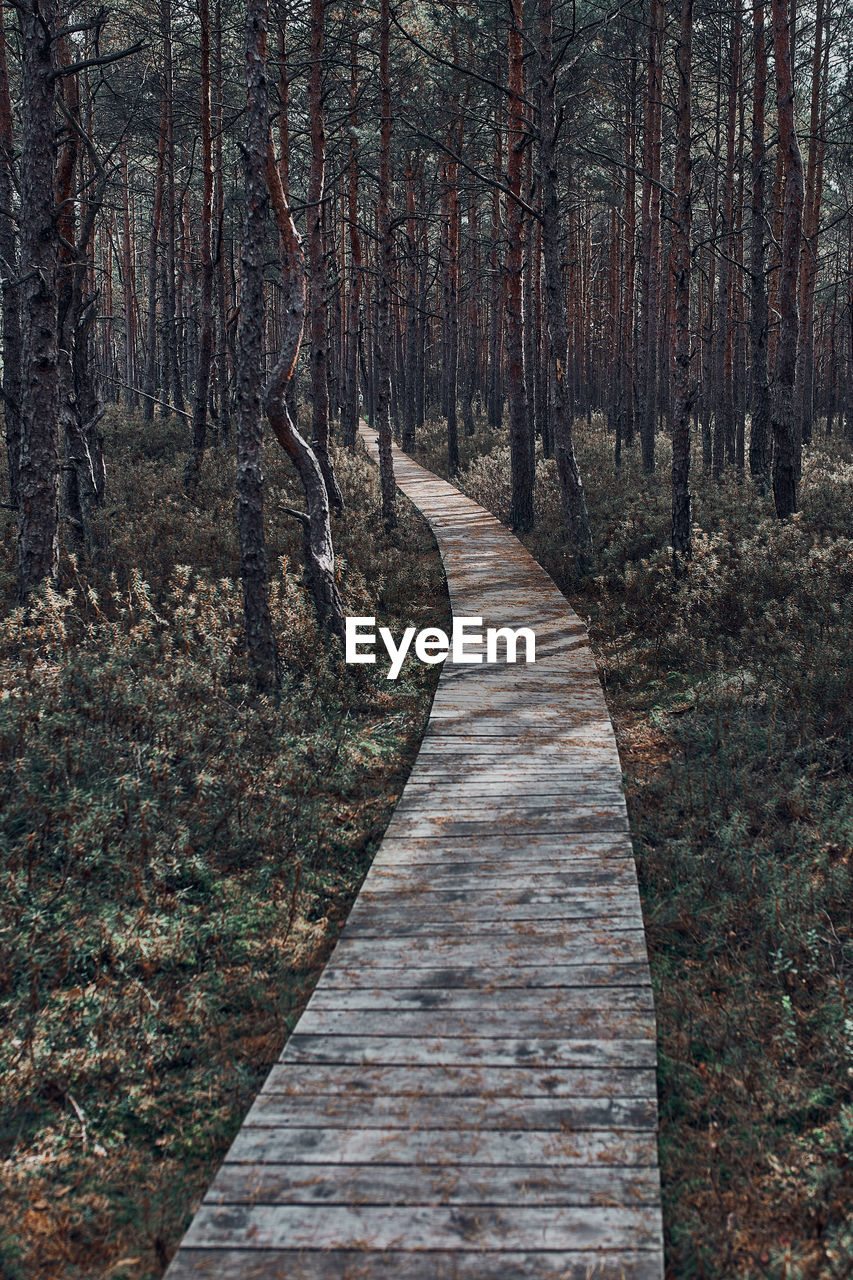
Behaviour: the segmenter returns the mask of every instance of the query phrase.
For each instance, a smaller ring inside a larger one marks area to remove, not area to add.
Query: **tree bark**
[[[690,427],[693,393],[690,381],[691,347],[690,314],[692,196],[691,145],[691,80],[693,0],[682,0],[676,66],[678,83],[675,172],[674,246],[675,338],[673,389],[672,528],[673,569],[676,576],[680,574],[682,561],[690,558],[692,549],[690,475]]]
[[[344,632],[344,613],[335,578],[335,563],[327,487],[317,455],[298,432],[289,414],[286,390],[298,357],[305,317],[305,278],[303,250],[283,188],[270,139],[268,146],[266,173],[268,186],[280,234],[283,253],[282,268],[283,295],[281,344],[278,358],[270,374],[265,393],[267,415],[277,439],[295,465],[304,490],[308,513],[291,512],[302,524],[306,576],[310,586],[320,624],[342,639]]]
[[[642,204],[642,316],[640,346],[641,350],[641,403],[640,426],[643,471],[652,472],[655,467],[655,436],[658,401],[657,389],[658,332],[660,302],[661,254],[660,213],[661,137],[662,115],[662,59],[665,12],[665,0],[650,0],[648,43],[647,86]]]
[[[12,213],[14,186],[14,132],[6,53],[5,10],[0,6],[0,285],[2,291],[3,345],[3,377],[2,384],[10,505],[17,508],[21,442],[21,363],[22,359],[21,298],[16,226]]]
[[[814,412],[814,376],[815,346],[814,325],[815,293],[818,270],[818,243],[823,181],[823,157],[825,130],[825,105],[821,109],[821,100],[826,94],[825,76],[822,84],[823,43],[825,35],[827,56],[829,51],[829,32],[824,33],[824,1],[817,0],[815,43],[812,70],[809,140],[806,174],[803,236],[804,250],[801,260],[800,283],[800,305],[801,323],[799,327],[796,383],[797,432],[802,443],[811,443]]]
[[[526,133],[523,102],[524,88],[523,0],[510,0],[510,23],[508,35],[508,67],[507,186],[509,193],[506,212],[508,246],[506,268],[506,321],[508,389],[510,414],[511,506],[511,522],[514,529],[525,530],[533,525],[534,475],[530,445],[524,358],[523,274],[524,218],[520,199]]]
[[[267,0],[248,0],[245,30],[245,59],[247,94],[246,139],[243,158],[246,199],[241,255],[240,318],[237,339],[237,518],[247,649],[255,684],[260,692],[273,692],[278,685],[278,653],[270,615],[267,560],[263,518],[263,476],[261,467],[263,364],[265,317],[264,290],[264,228],[268,199],[266,174],[268,134],[268,91],[266,67]]]
[[[60,463],[57,283],[59,236],[55,205],[56,11],[55,0],[29,0],[18,8],[21,28],[22,153],[27,159],[21,170],[21,252],[23,341],[21,391],[21,444],[18,489],[17,591],[22,603],[42,580],[54,578],[58,570]]]
[[[359,77],[358,8],[355,4],[351,19],[353,25],[350,46],[349,133],[349,158],[347,178],[347,215],[350,251],[350,278],[346,307],[346,369],[344,381],[345,395],[342,413],[342,432],[344,444],[351,449],[356,443],[359,413],[358,355],[363,264],[361,238],[358,221],[359,161],[358,110]]]
[[[142,412],[144,422],[153,422],[157,385],[157,286],[158,246],[161,237],[162,211],[164,190],[167,117],[165,82],[161,89],[160,120],[157,165],[154,186],[148,260],[147,306],[145,350],[145,373]]]
[[[751,314],[750,319],[751,367],[751,417],[749,459],[750,473],[763,489],[770,481],[770,394],[768,370],[768,347],[769,315],[766,270],[765,231],[765,188],[766,170],[765,111],[767,80],[767,64],[764,17],[764,0],[753,0],[754,89],[751,150],[750,271]]]
[[[313,447],[319,461],[329,494],[329,501],[336,510],[342,510],[343,502],[329,453],[328,332],[326,310],[326,273],[323,246],[323,214],[326,140],[323,98],[323,61],[326,0],[311,0],[311,38],[308,101],[311,147],[307,215],[308,235],[312,421]]]
[[[795,418],[795,382],[799,319],[797,287],[801,246],[804,197],[803,165],[794,122],[794,91],[787,0],[772,0],[775,66],[780,151],[782,155],[785,193],[782,226],[781,258],[778,290],[779,330],[772,404],[772,426],[775,444],[773,468],[773,488],[776,511],[780,519],[787,518],[797,510],[797,488],[799,464]]]
[[[201,101],[200,106],[200,120],[202,163],[202,212],[200,230],[201,290],[199,314],[200,324],[198,358],[191,430],[190,452],[184,475],[184,486],[192,491],[200,477],[206,442],[206,423],[214,338],[213,299],[214,270],[212,251],[213,189],[213,162],[211,120],[210,27],[209,0],[199,0]]]
[[[560,266],[560,214],[557,186],[556,133],[556,88],[553,46],[553,0],[539,0],[539,41],[538,56],[540,103],[540,181],[542,196],[542,219],[541,230],[545,285],[546,315],[553,376],[554,398],[552,420],[555,455],[560,485],[563,515],[579,574],[589,573],[593,563],[593,548],[583,484],[575,456],[567,383],[566,357],[568,338]]]
[[[396,491],[393,466],[390,406],[391,394],[391,312],[390,299],[393,251],[390,221],[390,152],[392,127],[389,60],[390,46],[390,0],[380,0],[380,46],[379,69],[381,106],[378,199],[377,209],[378,240],[377,325],[375,354],[376,410],[383,518],[387,528],[396,527],[395,495]]]

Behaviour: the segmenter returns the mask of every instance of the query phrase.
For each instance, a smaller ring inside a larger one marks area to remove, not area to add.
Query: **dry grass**
[[[396,683],[386,681],[383,666],[346,668],[337,649],[321,638],[299,577],[299,533],[282,509],[300,502],[288,465],[272,448],[266,460],[274,622],[286,670],[280,703],[252,698],[244,662],[233,524],[233,458],[213,453],[194,502],[181,495],[182,439],[175,426],[158,422],[150,431],[115,415],[107,426],[112,498],[102,532],[110,544],[97,567],[64,560],[58,589],[45,592],[27,616],[11,607],[14,538],[6,536],[0,579],[7,606],[0,628],[0,1073],[4,1082],[0,1115],[0,1274],[6,1280],[143,1280],[159,1276],[257,1089],[298,1016],[361,882],[416,752],[438,672],[410,663]],[[401,500],[399,530],[383,533],[375,469],[364,458],[340,454],[337,464],[348,507],[336,530],[345,607],[388,624],[447,625],[447,600],[437,549],[423,520]]]

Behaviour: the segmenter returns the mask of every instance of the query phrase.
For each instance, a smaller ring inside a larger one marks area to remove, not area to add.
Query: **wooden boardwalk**
[[[229,1151],[168,1272],[168,1280],[534,1280],[660,1280],[663,1268],[656,1132],[655,1023],[642,920],[615,739],[584,627],[550,579],[514,537],[489,513],[397,451],[397,483],[426,515],[438,539],[456,616],[482,616],[485,626],[531,626],[537,635],[536,665],[444,666],[421,751],[344,931],[309,1003]],[[376,457],[375,439],[363,429],[369,451]]]

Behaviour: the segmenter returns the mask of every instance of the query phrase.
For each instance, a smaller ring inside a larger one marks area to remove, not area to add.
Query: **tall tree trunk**
[[[553,45],[553,0],[539,0],[539,38],[538,61],[540,98],[540,181],[542,197],[542,250],[544,266],[546,313],[553,374],[554,398],[552,420],[555,455],[560,486],[563,515],[579,574],[590,572],[593,561],[593,548],[584,490],[575,455],[568,392],[568,376],[564,363],[568,346],[568,337],[560,265],[560,213],[557,188],[556,132],[556,90]]]
[[[18,493],[17,588],[21,602],[45,578],[54,578],[58,570],[60,462],[57,285],[59,238],[55,201],[56,18],[55,0],[28,0],[19,7],[21,34],[22,154],[27,158],[21,169],[21,250],[23,346],[21,388],[21,442]]]
[[[164,336],[165,342],[163,354],[164,364],[168,376],[164,378],[165,385],[170,388],[169,398],[177,411],[182,414],[185,408],[180,353],[180,333],[177,310],[177,281],[176,277],[177,229],[174,110],[172,15],[172,0],[161,0],[161,23],[164,52],[165,99],[166,103],[165,198],[166,212],[164,222],[165,252]]]
[[[489,384],[488,391],[488,423],[493,428],[500,428],[503,417],[503,378],[502,374],[503,318],[502,298],[504,283],[500,261],[500,245],[503,233],[501,222],[499,189],[495,186],[492,191],[491,246],[489,262],[490,274]],[[500,118],[501,105],[499,100],[495,107],[495,123],[494,162],[496,174],[502,172],[502,132]]]
[[[508,388],[510,412],[511,506],[511,523],[515,529],[524,530],[532,526],[534,515],[533,501],[534,481],[530,443],[524,359],[523,270],[524,235],[524,213],[520,202],[524,151],[527,138],[523,103],[524,89],[523,0],[510,0],[510,23],[508,37],[507,185],[509,192],[506,211],[507,239],[506,287],[507,291],[506,317]]]
[[[212,250],[213,190],[213,162],[211,120],[210,29],[209,0],[199,0],[201,101],[200,106],[200,120],[202,163],[202,213],[200,231],[201,280],[199,348],[191,430],[190,452],[184,475],[184,485],[192,490],[199,481],[206,441],[206,419],[214,341],[213,296],[214,272]]]
[[[665,0],[650,0],[648,44],[646,125],[642,203],[642,240],[641,413],[640,428],[643,470],[653,472],[655,465],[655,436],[658,400],[657,389],[658,338],[661,268],[661,194],[660,190],[662,106],[662,61],[665,13]]]
[[[753,0],[754,97],[753,101],[751,162],[750,259],[750,286],[751,304],[750,327],[751,359],[751,418],[749,459],[750,473],[763,488],[770,482],[770,395],[768,371],[768,345],[769,317],[766,270],[765,231],[765,182],[766,170],[765,111],[767,80],[767,64],[764,17],[764,0]]]
[[[636,79],[635,31],[632,24],[629,92],[625,125],[625,248],[622,302],[622,334],[620,392],[620,404],[617,418],[616,453],[615,460],[617,467],[621,464],[621,444],[631,447],[634,439],[635,421],[635,328],[634,323],[636,259],[636,185],[634,169],[636,162]]]
[[[263,692],[272,692],[278,684],[278,656],[270,612],[267,561],[263,519],[263,477],[261,468],[263,364],[265,317],[264,294],[264,225],[268,201],[267,178],[268,112],[266,62],[267,0],[248,0],[245,31],[247,101],[244,170],[246,200],[241,255],[241,280],[237,372],[237,517],[247,649],[256,687]]]
[[[818,270],[818,243],[823,180],[823,157],[825,130],[825,105],[821,110],[821,98],[825,100],[826,88],[821,78],[824,37],[824,0],[817,0],[815,39],[812,72],[809,141],[806,173],[803,235],[804,247],[800,271],[800,308],[801,320],[798,337],[796,384],[796,431],[802,443],[811,443],[814,411],[814,371],[815,349],[814,323],[815,293]],[[829,35],[826,31],[826,53],[829,53]]]
[[[225,207],[223,149],[224,102],[222,44],[222,0],[216,0],[214,15],[213,56],[213,69],[215,89],[214,162],[214,191],[216,238],[215,269],[217,297],[217,382],[219,394],[219,434],[223,444],[227,444],[231,434],[231,414],[228,339],[228,315],[230,294],[226,269],[226,249],[224,211]]]
[[[673,568],[677,577],[681,570],[681,561],[690,558],[692,549],[690,475],[690,424],[693,394],[690,383],[691,346],[690,313],[692,197],[691,146],[691,79],[693,0],[681,0],[680,31],[676,59],[678,85],[674,225],[675,351],[673,385],[672,529]]]
[[[326,142],[323,97],[323,72],[324,32],[326,0],[311,0],[311,40],[308,100],[311,146],[307,216],[308,234],[312,420],[313,444],[328,490],[330,503],[337,510],[342,510],[343,502],[329,453],[328,332],[326,310],[326,273],[323,246],[323,203],[325,196],[325,162]]]
[[[442,324],[445,341],[444,394],[447,426],[448,469],[453,476],[459,469],[458,417],[458,375],[459,353],[458,293],[459,277],[459,226],[458,165],[449,159],[444,167],[445,183],[443,198],[445,224],[445,245],[446,257],[444,275]],[[451,126],[448,141],[455,147],[457,155],[461,153],[462,126],[461,118]],[[458,101],[454,94],[454,109],[458,110]]]
[[[158,139],[158,154],[153,196],[151,230],[149,243],[148,266],[144,396],[142,409],[144,422],[153,422],[157,384],[157,282],[158,250],[162,229],[162,209],[164,192],[167,119],[165,82],[161,89],[160,124]]]
[[[417,374],[418,234],[416,215],[415,174],[411,152],[407,152],[405,180],[406,204],[406,314],[405,359],[408,370],[403,418],[402,446],[405,451],[412,452],[415,444],[417,419]]]
[[[363,263],[361,239],[358,220],[359,156],[358,123],[359,63],[358,48],[358,7],[356,3],[351,16],[352,32],[350,43],[349,139],[349,159],[347,179],[347,215],[350,251],[350,278],[346,306],[346,351],[345,396],[342,414],[342,432],[344,444],[350,448],[354,447],[357,435],[359,408],[358,354]]]
[[[9,486],[9,504],[17,508],[21,441],[21,362],[22,358],[21,303],[16,227],[12,212],[14,186],[14,132],[6,53],[5,10],[0,6],[0,285],[2,291],[3,347],[2,361],[3,371],[2,386]]]
[[[799,318],[797,287],[801,246],[804,187],[802,160],[794,123],[794,90],[787,0],[772,0],[776,86],[780,150],[782,155],[785,186],[778,296],[779,318],[779,334],[772,404],[772,426],[775,444],[773,468],[773,490],[777,515],[783,519],[797,511],[797,483],[799,464],[795,418],[795,381]]]
[[[281,344],[279,354],[266,386],[265,402],[268,418],[279,442],[295,465],[304,490],[308,513],[290,511],[302,524],[306,578],[310,585],[320,624],[342,639],[344,632],[343,607],[335,580],[335,563],[327,488],[317,456],[294,426],[288,410],[286,390],[298,357],[305,317],[305,278],[303,250],[283,187],[271,140],[269,139],[266,170],[268,186],[281,237],[283,298]]]
[[[740,0],[735,0],[735,7],[732,15],[728,59],[729,73],[726,140],[726,165],[724,175],[717,302],[717,315],[714,345],[714,383],[715,429],[713,452],[714,476],[721,479],[726,463],[734,460],[734,413],[732,367],[732,285],[736,121],[741,35]]]
[[[396,527],[395,495],[396,491],[393,466],[390,406],[391,394],[391,289],[393,250],[390,220],[390,190],[391,184],[390,155],[392,126],[389,59],[390,47],[390,0],[380,0],[380,47],[379,68],[381,107],[378,201],[377,207],[378,240],[377,328],[376,339],[375,372],[377,388],[376,409],[383,518],[388,529]]]
[[[122,140],[120,151],[122,182],[122,273],[124,324],[125,331],[124,372],[125,383],[123,399],[126,407],[132,409],[139,403],[135,389],[136,381],[136,305],[133,254],[133,237],[131,223],[132,188],[128,167],[126,143]]]

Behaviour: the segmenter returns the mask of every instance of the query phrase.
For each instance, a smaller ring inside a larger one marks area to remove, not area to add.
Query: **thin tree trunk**
[[[14,133],[6,54],[5,9],[0,5],[0,281],[2,285],[3,351],[3,375],[2,386],[9,486],[9,504],[17,508],[21,442],[21,363],[22,359],[21,304],[16,226],[12,215],[14,183]]]
[[[715,428],[713,452],[714,476],[721,479],[726,463],[734,460],[734,411],[731,354],[732,348],[732,278],[736,115],[741,33],[740,0],[736,0],[729,41],[729,77],[727,107],[726,162],[724,177],[720,244],[716,328],[714,342],[714,384]]]
[[[157,387],[157,283],[158,245],[161,235],[163,197],[164,193],[167,111],[165,83],[161,90],[160,123],[158,142],[158,155],[153,197],[151,230],[149,245],[148,267],[145,369],[144,392],[142,411],[144,423],[153,421]]]
[[[678,83],[675,172],[674,248],[675,266],[675,349],[673,389],[672,529],[673,569],[677,577],[681,571],[681,562],[690,558],[692,549],[690,475],[690,424],[693,392],[690,383],[691,346],[690,313],[692,197],[691,146],[691,79],[693,0],[681,0],[680,30],[676,61]]]
[[[642,207],[642,306],[641,351],[642,360],[640,429],[643,469],[651,473],[655,467],[655,434],[658,402],[657,393],[658,334],[660,304],[661,252],[660,218],[661,196],[659,183],[661,171],[662,79],[662,59],[665,12],[664,0],[650,0],[648,47],[648,73]]]
[[[270,613],[267,561],[263,517],[263,477],[261,468],[264,323],[264,224],[268,201],[267,180],[268,111],[266,65],[267,0],[248,0],[245,31],[247,102],[244,171],[246,198],[241,257],[240,318],[238,331],[237,390],[237,517],[247,649],[255,683],[261,692],[272,692],[278,684],[278,654]]]
[[[214,169],[216,241],[215,270],[217,293],[217,380],[219,395],[219,435],[223,444],[227,444],[231,434],[231,414],[228,348],[228,312],[230,295],[226,270],[226,250],[224,216],[225,202],[223,152],[223,122],[224,118],[222,40],[222,0],[216,0],[214,14],[213,69],[215,88]]]
[[[570,408],[567,390],[568,375],[564,365],[568,344],[568,338],[560,266],[560,213],[557,188],[556,134],[556,88],[553,49],[553,0],[539,0],[540,162],[540,180],[542,195],[542,249],[544,264],[546,313],[553,372],[554,399],[552,421],[556,462],[560,485],[563,515],[579,574],[589,573],[593,562],[593,548],[583,484],[575,456]]]
[[[765,185],[766,169],[765,114],[767,74],[764,15],[764,0],[753,0],[753,43],[755,76],[753,106],[751,163],[750,268],[751,313],[750,320],[751,364],[751,420],[749,458],[750,473],[763,489],[770,481],[770,393],[768,371],[768,342],[769,320],[766,268],[765,235]]]
[[[22,153],[27,159],[21,170],[21,252],[23,341],[21,391],[21,445],[18,490],[17,590],[22,602],[43,579],[55,577],[58,570],[60,466],[57,286],[59,235],[55,205],[55,116],[57,81],[55,0],[27,0],[19,9],[21,36]]]
[[[313,446],[319,461],[332,505],[337,510],[342,510],[343,502],[329,453],[328,337],[325,294],[326,274],[323,247],[323,213],[326,141],[323,99],[323,55],[326,0],[311,0],[311,40],[308,103],[311,143],[311,159],[309,177],[307,218],[308,234],[311,382]]]
[[[268,186],[283,248],[282,272],[283,294],[281,344],[279,354],[266,386],[265,402],[268,418],[279,442],[295,465],[304,490],[308,513],[290,511],[302,524],[306,577],[310,585],[320,625],[342,638],[344,633],[343,607],[335,580],[335,563],[327,488],[317,456],[294,426],[288,410],[286,390],[298,357],[305,317],[305,276],[303,251],[282,184],[272,145],[269,139],[266,172]]]
[[[802,255],[800,275],[800,308],[801,320],[798,337],[796,406],[797,420],[796,430],[802,443],[811,443],[814,411],[814,370],[815,348],[814,325],[815,293],[818,270],[818,243],[823,180],[823,139],[825,135],[825,106],[821,110],[821,97],[825,98],[826,88],[821,79],[824,33],[824,1],[818,0],[812,74],[809,140],[806,174],[803,235],[804,251]],[[826,32],[826,52],[829,53],[829,36]]]
[[[351,16],[352,30],[350,45],[349,139],[349,160],[347,180],[348,203],[347,212],[350,252],[350,280],[347,298],[345,398],[342,415],[342,431],[344,444],[351,449],[355,446],[359,415],[358,355],[363,264],[361,237],[358,222],[359,155],[358,126],[359,61],[358,52],[358,7],[356,3]]]
[[[166,126],[165,177],[165,263],[164,328],[165,344],[163,354],[165,367],[169,376],[163,380],[170,389],[170,400],[180,413],[185,409],[180,353],[180,334],[177,311],[176,251],[177,221],[175,160],[173,66],[172,17],[171,0],[161,0],[161,20],[164,55],[165,94],[167,117]]]
[[[524,229],[523,209],[520,202],[524,151],[527,138],[523,106],[524,85],[523,0],[510,0],[510,23],[508,35],[508,70],[507,185],[509,191],[506,212],[508,246],[506,269],[507,304],[506,317],[508,388],[510,412],[511,522],[515,529],[524,530],[532,526],[534,515],[533,501],[534,477],[530,445],[524,361],[523,271]]]
[[[191,433],[190,452],[184,475],[184,484],[190,490],[194,488],[200,477],[206,441],[206,420],[214,340],[213,299],[214,272],[212,250],[213,190],[213,160],[211,126],[210,25],[209,0],[199,0],[201,101],[200,114],[203,185],[202,189],[201,246],[201,282],[199,347]]]
[[[379,68],[381,108],[378,203],[377,207],[378,239],[377,327],[375,363],[376,391],[376,408],[383,518],[387,528],[396,527],[395,497],[396,493],[393,465],[390,407],[391,391],[391,315],[390,298],[393,250],[390,221],[390,152],[392,127],[389,60],[390,30],[390,0],[380,0],[380,49]]]
[[[795,381],[799,318],[797,287],[801,246],[804,191],[802,159],[794,125],[794,90],[787,0],[772,0],[776,84],[780,150],[782,155],[785,186],[778,296],[779,318],[779,334],[772,405],[772,426],[775,444],[773,471],[773,490],[777,515],[783,520],[797,511],[797,484],[799,464],[795,418]]]

